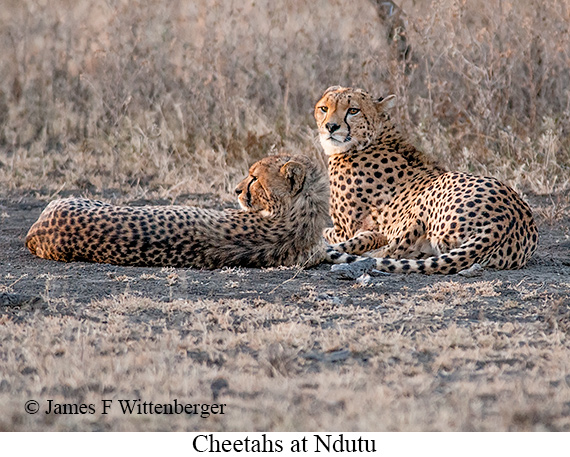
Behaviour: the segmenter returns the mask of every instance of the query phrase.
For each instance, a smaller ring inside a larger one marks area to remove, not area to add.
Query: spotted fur
[[[383,99],[375,99],[362,90],[335,86],[328,89],[317,103],[315,109],[321,144],[329,158],[329,174],[331,189],[330,211],[334,227],[325,231],[325,238],[332,243],[348,239],[363,230],[378,232],[385,236],[386,244],[374,253],[379,270],[391,272],[415,272],[453,274],[470,267],[475,263],[499,269],[514,269],[524,267],[538,246],[538,233],[530,208],[515,191],[493,178],[447,171],[435,164],[406,141],[397,130],[388,113],[395,100],[393,95]]]
[[[348,253],[361,253],[380,244],[376,233],[363,233],[354,239],[331,247],[322,239],[322,231],[328,220],[328,181],[325,174],[307,158],[279,155],[265,158],[252,166],[248,177],[237,186],[236,191],[242,209],[221,211],[183,206],[156,206],[136,207],[116,206],[101,202],[84,199],[62,199],[51,202],[30,229],[25,244],[32,253],[42,258],[61,261],[87,261],[123,265],[216,268],[227,266],[262,267],[301,265],[311,266],[324,261],[335,263],[351,262],[359,258]]]

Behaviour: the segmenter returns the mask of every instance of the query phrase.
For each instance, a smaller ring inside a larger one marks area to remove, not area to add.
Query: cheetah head
[[[316,104],[314,114],[318,127],[321,143],[327,155],[343,154],[361,150],[377,137],[381,130],[382,123],[386,112],[395,105],[395,95],[390,95],[385,98],[375,99],[363,90],[338,86],[332,86],[325,91],[322,97]]]
[[[241,181],[236,188],[239,203],[242,209],[249,211],[260,211],[267,216],[282,212],[290,208],[294,199],[304,188],[306,177],[307,165],[300,162],[305,159],[296,158],[286,155],[277,155],[264,158],[251,166],[248,177]]]

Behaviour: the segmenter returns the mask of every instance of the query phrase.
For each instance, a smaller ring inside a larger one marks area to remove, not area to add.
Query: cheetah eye
[[[360,109],[356,108],[349,108],[347,112],[350,115],[354,115],[360,112]]]
[[[328,111],[328,107],[326,106],[320,106],[319,108],[322,113],[327,113]]]

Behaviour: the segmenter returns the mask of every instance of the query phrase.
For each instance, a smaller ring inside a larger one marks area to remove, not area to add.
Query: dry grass
[[[487,301],[496,297],[500,282],[478,281],[466,284],[445,280],[419,291],[379,296],[376,287],[368,287],[359,298],[363,303],[374,302],[380,305],[369,307],[333,303],[348,297],[308,293],[285,304],[261,300],[176,300],[162,303],[128,294],[83,305],[67,303],[65,299],[50,300],[45,311],[32,314],[24,309],[2,322],[0,333],[3,375],[0,407],[12,414],[0,416],[0,428],[10,430],[371,430],[570,430],[570,374],[567,303],[557,308],[546,292],[540,293],[540,305],[525,306],[516,320],[496,319]],[[173,401],[213,403],[215,390],[217,401],[227,404],[226,415],[204,418],[177,416],[122,416],[116,407],[107,415],[101,415],[101,399],[141,399],[157,403]],[[44,415],[48,398],[61,403],[96,404],[97,414],[81,416]],[[41,402],[41,414],[26,416],[21,405],[31,397]],[[490,316],[469,316],[478,307]],[[510,285],[501,292],[515,291]],[[453,313],[452,323],[445,318]]]
[[[339,0],[270,2],[178,1],[82,1],[8,0],[0,13],[0,45],[4,52],[0,65],[0,184],[7,189],[41,189],[50,196],[59,190],[80,189],[87,194],[113,188],[131,196],[174,199],[190,192],[215,192],[228,199],[234,183],[245,173],[247,165],[275,148],[315,154],[312,106],[325,88],[332,84],[358,85],[378,94],[396,93],[401,101],[396,114],[413,141],[449,167],[497,176],[519,189],[548,194],[568,187],[570,156],[570,56],[568,52],[570,8],[567,2],[499,2],[438,0],[431,2],[400,2],[408,17],[408,40],[413,50],[409,63],[398,62],[370,2],[353,3]]]

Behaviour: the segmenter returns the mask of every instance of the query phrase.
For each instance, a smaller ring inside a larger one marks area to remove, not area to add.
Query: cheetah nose
[[[242,191],[240,188],[237,188],[236,187],[235,192],[237,196],[241,195]]]
[[[335,123],[329,122],[325,126],[329,133],[331,133],[331,134],[338,130],[340,127],[340,125]]]

